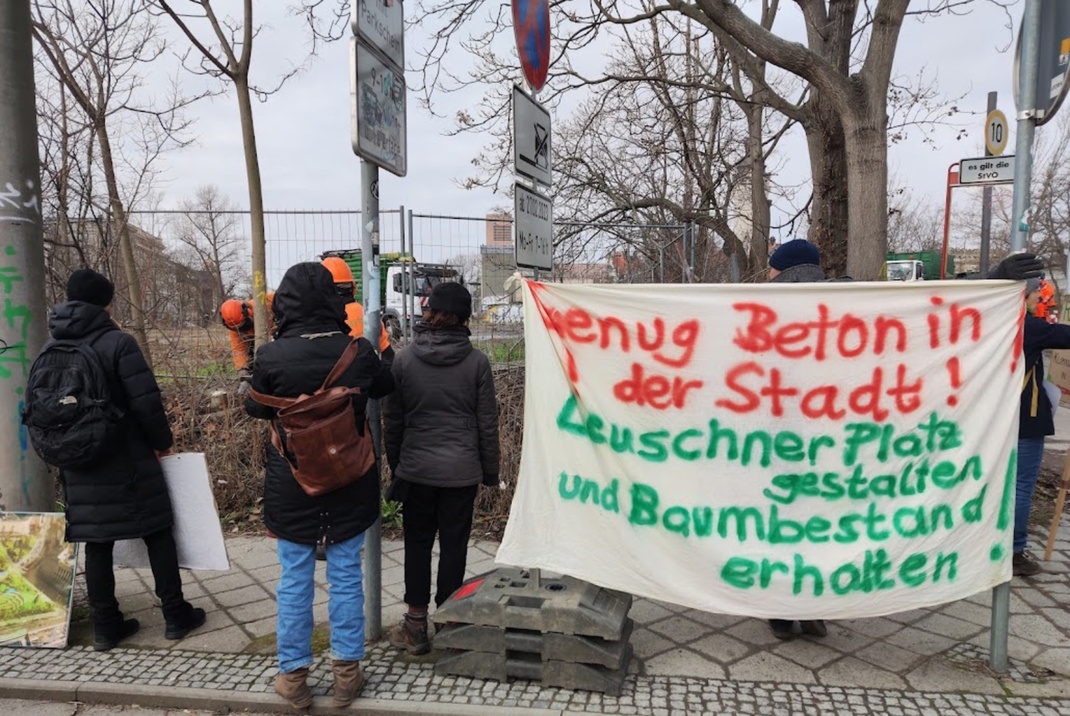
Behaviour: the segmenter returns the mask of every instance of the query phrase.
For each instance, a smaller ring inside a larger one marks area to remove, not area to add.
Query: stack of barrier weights
[[[632,653],[629,641],[634,623],[627,617],[632,601],[631,595],[605,589],[571,577],[539,578],[537,570],[502,568],[468,580],[434,615],[436,630],[433,647],[444,652],[436,662],[435,674],[467,676],[504,682],[510,677],[541,681],[544,685],[619,695]]]

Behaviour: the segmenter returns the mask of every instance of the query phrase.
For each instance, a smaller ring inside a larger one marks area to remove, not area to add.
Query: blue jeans
[[[1020,554],[1027,548],[1029,517],[1034,490],[1038,478],[1044,451],[1045,437],[1037,438],[1019,438],[1017,452],[1016,490],[1014,522],[1013,553]]]
[[[313,660],[311,642],[314,625],[313,611],[315,564],[315,546],[294,543],[279,538],[278,555],[282,570],[277,590],[277,640],[279,673],[288,673],[311,666]],[[330,645],[333,659],[357,662],[365,656],[364,623],[364,599],[362,577],[361,550],[366,536],[362,533],[356,537],[326,547],[326,573],[329,589]]]

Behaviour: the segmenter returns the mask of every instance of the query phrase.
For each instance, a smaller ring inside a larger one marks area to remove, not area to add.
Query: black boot
[[[206,614],[204,609],[191,607],[186,617],[180,621],[174,622],[167,622],[165,634],[165,638],[169,640],[177,640],[185,638],[192,631],[198,628],[204,624],[206,620]]]
[[[121,641],[134,635],[139,631],[140,625],[138,620],[132,618],[123,620],[117,627],[108,629],[96,629],[93,647],[95,651],[107,651],[118,645]]]

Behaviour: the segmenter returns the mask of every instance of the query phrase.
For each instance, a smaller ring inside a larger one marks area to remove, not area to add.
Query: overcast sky
[[[267,209],[360,209],[359,161],[351,152],[348,41],[326,46],[305,72],[268,100],[253,107]],[[918,195],[942,205],[947,166],[962,158],[983,155],[982,127],[987,91],[999,91],[999,105],[1013,122],[1011,87],[1014,34],[1009,30],[1006,13],[984,0],[979,0],[971,15],[908,22],[901,36],[894,73],[913,76],[924,67],[937,78],[942,91],[949,96],[966,95],[958,106],[977,115],[956,118],[970,130],[966,138],[956,142],[956,129],[937,130],[935,147],[924,143],[915,131],[907,141],[889,147],[891,173]],[[472,159],[482,147],[481,136],[444,137],[453,122],[432,117],[410,96],[408,106],[409,175],[402,180],[382,171],[381,207],[405,206],[423,213],[482,216],[496,205],[508,205],[509,199],[486,190],[466,191],[454,183],[469,173]],[[248,202],[236,101],[231,93],[195,106],[197,144],[168,156],[162,206],[173,206],[203,183],[216,183],[243,208]],[[267,26],[254,48],[254,80],[266,85],[305,55],[307,37],[301,21],[287,15],[282,0],[256,3],[259,21]],[[787,181],[807,181],[808,161],[801,133],[782,146],[783,173]],[[466,95],[450,96],[442,110],[475,105],[480,94],[474,89]],[[410,67],[422,40],[418,30],[407,33],[406,41]],[[793,3],[784,2],[787,35],[800,28]],[[469,60],[460,53],[447,59],[447,67],[465,67]],[[1015,34],[1021,13],[1021,3],[1012,9]],[[235,0],[215,2],[222,8],[241,5]],[[1013,153],[1013,135],[1006,152]]]

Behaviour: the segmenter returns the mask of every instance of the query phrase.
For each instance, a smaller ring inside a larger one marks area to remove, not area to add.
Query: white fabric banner
[[[1019,395],[1023,379],[1020,333],[1024,311],[1022,284],[1000,281],[712,285],[565,285],[525,282],[526,381],[524,442],[518,485],[497,561],[571,575],[610,588],[714,612],[773,618],[852,618],[887,614],[955,600],[1010,580]]]
[[[211,485],[210,477],[203,453],[180,453],[162,458],[161,462],[174,514],[174,533],[180,567],[186,569],[223,571],[230,571],[229,560]],[[116,541],[113,559],[116,566],[143,568],[149,567],[147,550],[143,540]]]

